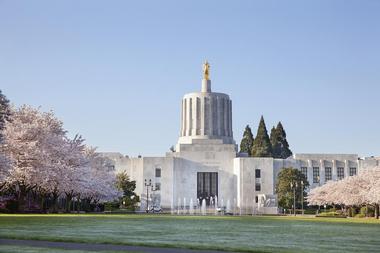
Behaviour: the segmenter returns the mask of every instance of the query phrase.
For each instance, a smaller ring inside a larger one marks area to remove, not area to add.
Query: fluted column
[[[332,160],[332,167],[333,165],[332,172],[332,180],[336,181],[337,179],[337,167],[336,160]]]
[[[191,104],[191,98],[187,99],[186,100],[186,105],[187,109],[186,116],[186,136],[190,136],[191,134],[191,115],[192,111]]]
[[[320,160],[320,185],[323,185],[325,182],[325,169],[324,160]]]
[[[182,102],[182,107],[181,122],[181,136],[184,136],[185,135],[185,131],[186,127],[185,125],[186,119],[185,121],[186,116],[185,105],[185,99],[183,99]]]
[[[200,135],[205,135],[205,98],[201,98],[200,101],[200,115],[201,113],[200,118]]]
[[[232,123],[232,102],[233,101],[229,100],[229,136],[231,137],[233,136]]]
[[[224,136],[228,136],[228,130],[229,132],[228,127],[228,99],[224,99],[223,102],[224,100],[224,107],[223,105],[224,112],[223,110],[224,115],[223,130],[223,134]]]
[[[345,160],[344,176],[344,177],[348,177],[350,175],[349,172],[349,166],[350,168],[349,163],[349,161],[347,160]]]
[[[192,136],[196,135],[196,130],[197,126],[196,128],[197,120],[197,106],[196,99],[198,98],[192,98],[191,101],[192,114],[191,115],[192,120],[191,133]]]

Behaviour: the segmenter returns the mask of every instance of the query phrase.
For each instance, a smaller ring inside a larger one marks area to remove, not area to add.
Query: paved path
[[[174,248],[162,248],[139,246],[116,245],[112,244],[95,244],[83,243],[61,242],[42,241],[34,240],[24,240],[4,239],[0,239],[0,245],[9,245],[26,246],[48,248],[57,248],[69,250],[100,251],[129,251],[147,253],[195,253],[199,252],[204,253],[221,253],[222,251],[199,250],[195,250]],[[223,253],[227,253],[224,250]]]

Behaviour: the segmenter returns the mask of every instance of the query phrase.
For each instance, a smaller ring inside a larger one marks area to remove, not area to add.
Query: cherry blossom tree
[[[61,198],[65,198],[68,205],[67,210],[70,210],[70,202],[74,197],[78,200],[85,198],[90,200],[103,201],[118,197],[120,193],[115,188],[115,172],[109,170],[105,159],[95,152],[95,149],[86,147],[83,138],[77,135],[72,139],[68,138],[62,122],[56,118],[52,112],[43,112],[29,106],[23,106],[17,110],[13,108],[12,121],[6,123],[4,131],[4,141],[0,148],[5,152],[0,155],[0,190],[6,190],[15,194],[21,204],[27,195],[32,192],[38,194],[41,199],[41,207],[43,207],[44,199],[49,198],[53,204],[53,211],[57,211],[57,201]]]
[[[380,192],[380,168],[379,167],[368,170],[361,171],[358,175],[345,178],[339,181],[330,181],[321,186],[311,190],[307,198],[309,205],[342,205],[348,207],[367,205],[373,205],[375,208],[375,214],[378,219],[379,214]]]
[[[12,191],[17,193],[19,199],[22,201],[29,191],[34,190],[48,179],[51,165],[54,161],[51,158],[51,152],[55,152],[48,149],[55,144],[56,140],[63,138],[66,133],[63,129],[62,122],[55,118],[52,112],[42,112],[29,106],[23,106],[12,113],[12,121],[6,123],[4,131],[4,138],[3,149],[5,154],[9,159],[11,164],[11,168],[5,180],[5,187]]]

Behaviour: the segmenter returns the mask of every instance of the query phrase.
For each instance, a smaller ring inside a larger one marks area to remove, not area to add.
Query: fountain
[[[172,200],[171,205],[171,215],[174,215],[174,204]]]
[[[204,199],[202,200],[201,213],[202,215],[206,215],[206,200]]]
[[[187,213],[186,204],[186,198],[184,198],[183,201],[183,214],[186,214]]]
[[[178,198],[177,209],[177,215],[181,214],[180,213],[180,208],[181,202],[180,198]]]
[[[236,198],[234,198],[233,208],[234,208],[233,213],[234,215],[238,212],[236,212],[237,204]]]
[[[226,211],[225,209],[226,213],[231,214],[232,211],[231,208],[230,200],[228,198],[226,206]]]
[[[189,212],[190,215],[194,215],[194,211],[193,200],[191,197],[190,201]]]
[[[219,197],[215,196],[215,215],[218,215],[218,198]]]
[[[255,206],[255,199],[253,199],[252,206],[252,215],[253,217],[256,213]]]

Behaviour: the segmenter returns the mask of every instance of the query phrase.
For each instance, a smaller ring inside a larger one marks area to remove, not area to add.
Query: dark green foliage
[[[273,155],[274,158],[278,158],[285,159],[292,155],[292,151],[289,149],[289,145],[286,138],[286,133],[280,121],[275,129],[274,126],[271,131],[271,135],[270,138],[272,147]]]
[[[140,202],[140,198],[136,195],[134,191],[136,188],[136,181],[130,181],[129,177],[126,172],[121,172],[117,174],[116,179],[116,187],[123,192],[123,196],[120,200],[122,205],[126,208],[134,211],[137,206],[137,203]]]
[[[3,95],[1,89],[0,92],[0,140],[2,139],[2,135],[1,133],[3,130],[5,126],[6,121],[9,121],[10,119],[11,114],[10,111],[9,100]]]
[[[243,134],[243,137],[241,141],[240,148],[240,152],[243,153],[247,153],[250,157],[251,155],[251,153],[254,139],[253,136],[251,129],[249,126],[250,125],[247,125]]]
[[[293,196],[293,189],[290,184],[293,183],[293,188],[295,184],[296,192],[296,206],[298,209],[301,205],[301,188],[303,191],[303,195],[305,199],[306,195],[306,188],[310,185],[303,173],[297,169],[291,168],[283,168],[278,175],[278,180],[276,184],[276,191],[278,199],[278,205],[283,208],[290,209],[293,205],[294,194]],[[303,190],[302,188],[301,180],[303,183]]]
[[[375,216],[375,208],[371,206],[367,205],[369,206],[364,206],[360,208],[360,214],[364,216],[365,217],[371,217]]]
[[[278,140],[278,135],[275,127],[273,126],[271,130],[270,136],[270,140],[272,147],[272,153],[274,158],[279,158],[277,157],[278,155],[276,154],[280,153],[278,151],[278,144],[277,146]]]
[[[265,123],[263,116],[261,116],[261,117],[256,137],[253,142],[252,150],[251,155],[254,157],[272,157],[272,148],[270,140],[267,131]]]
[[[108,202],[104,203],[104,211],[108,211],[108,212],[112,211],[116,211],[119,210],[120,203],[116,201],[111,201],[113,202]]]
[[[12,213],[16,213],[18,211],[19,207],[19,202],[16,200],[11,199],[6,202],[6,206],[5,207],[8,211],[8,212]]]
[[[287,140],[286,139],[286,133],[281,123],[282,122],[278,122],[276,129],[276,133],[275,137],[276,139],[274,151],[275,152],[276,158],[280,158],[285,159],[292,155],[293,154],[291,150],[289,148],[289,144]]]

